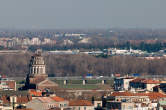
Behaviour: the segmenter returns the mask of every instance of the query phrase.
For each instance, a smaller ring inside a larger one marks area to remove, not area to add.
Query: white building
[[[116,91],[120,91],[129,90],[129,82],[135,78],[131,77],[117,77],[115,78],[114,79],[114,90]]]

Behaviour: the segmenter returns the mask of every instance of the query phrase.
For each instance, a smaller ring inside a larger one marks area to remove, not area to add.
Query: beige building
[[[61,108],[61,109],[68,108],[69,104],[69,101],[64,99],[65,98],[57,97],[59,96],[57,96],[49,97],[55,101],[56,107]]]
[[[48,97],[39,97],[37,98],[36,98],[31,101],[27,103],[27,108],[30,108],[34,110],[48,110],[48,109],[56,107],[56,103],[54,102],[55,101]]]
[[[66,108],[68,108],[69,101],[68,103],[68,101],[63,99],[63,98],[56,96],[52,97],[37,97],[33,99],[31,99],[33,100],[27,103],[27,108],[30,108],[34,110],[46,110],[50,109],[59,108],[62,110]]]

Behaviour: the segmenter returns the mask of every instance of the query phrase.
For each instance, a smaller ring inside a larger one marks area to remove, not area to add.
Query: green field
[[[111,80],[107,80],[105,81],[105,85],[101,85],[102,81],[103,80],[98,79],[100,80],[96,79],[90,79],[86,80],[86,85],[81,84],[84,82],[81,80],[69,80],[67,81],[67,85],[64,85],[64,80],[57,80],[53,79],[51,80],[58,84],[60,88],[69,89],[88,89],[86,90],[91,89],[100,89],[105,87],[103,86],[112,87],[113,83],[113,79]],[[23,80],[17,80],[17,88],[22,87],[24,85],[25,81]]]
[[[103,82],[100,80],[86,80],[86,83],[89,84],[101,84]]]
[[[86,80],[86,84],[90,84],[95,85],[96,84],[97,85],[102,83],[102,80]],[[70,85],[75,84],[80,84],[80,85],[84,82],[81,80],[68,80],[67,83],[67,85],[69,85],[72,84]],[[64,80],[52,80],[55,82],[60,85],[63,85],[64,84]],[[107,80],[106,79],[105,84],[112,85],[113,84],[113,80]]]
[[[67,85],[58,85],[62,88],[69,89],[88,89],[86,90],[91,89],[99,89],[98,85],[94,85],[86,84],[88,85],[76,84],[69,84]]]
[[[67,85],[64,85],[64,80],[52,80],[55,81],[58,85],[59,83],[59,87],[61,88],[68,89],[82,89],[86,90],[95,89],[100,89],[112,87],[110,86],[113,84],[113,80],[107,80],[105,81],[105,85],[101,85],[102,81],[103,80],[86,80],[86,84],[84,85],[82,84],[82,80],[69,80],[67,81]]]

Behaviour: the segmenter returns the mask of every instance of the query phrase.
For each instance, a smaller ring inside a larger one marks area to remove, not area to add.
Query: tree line
[[[124,75],[125,74],[139,73],[143,75],[148,75],[159,74],[163,75],[166,73],[166,69],[165,67],[166,63],[166,59],[145,60],[144,58],[135,57],[131,56],[114,56],[105,58],[92,56],[88,55],[44,55],[45,60],[46,62],[47,74],[50,76],[85,76],[87,73],[91,73],[95,76],[101,76],[99,75],[107,76],[111,76],[111,74],[119,73]],[[28,67],[30,58],[32,54],[28,53],[30,54],[12,54],[8,55],[6,54],[0,55],[0,75],[4,74],[8,76],[16,76],[14,77],[25,76],[28,72]]]

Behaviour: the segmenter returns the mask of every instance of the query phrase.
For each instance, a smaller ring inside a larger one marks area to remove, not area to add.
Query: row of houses
[[[68,100],[58,96],[55,95],[57,94],[52,94],[48,96],[47,95],[43,95],[43,93],[42,91],[30,90],[28,92],[24,91],[6,91],[0,92],[0,109],[3,110],[18,110],[22,109],[39,110],[93,110],[98,106],[102,104],[102,102],[96,102],[92,103],[92,101],[86,100],[72,99]]]
[[[145,92],[139,93],[135,93],[127,91],[122,92],[118,92],[120,91],[105,94],[104,99],[98,100],[93,100],[69,99],[65,99],[55,95],[57,94],[44,95],[42,91],[30,90],[27,92],[13,91],[2,93],[0,91],[0,109],[3,110],[96,110],[145,110],[165,110],[166,108],[166,94],[157,92],[153,92],[143,93]]]
[[[8,78],[4,75],[1,76],[0,74],[0,88],[1,92],[3,90],[12,90],[16,91],[17,87],[16,86],[16,81]]]
[[[149,79],[140,78],[130,77],[117,77],[115,78],[114,79],[114,90],[117,91],[138,91],[136,92],[141,91],[155,91],[156,87],[159,87],[159,85],[165,83],[164,81],[155,80]]]
[[[140,93],[124,92],[114,92],[109,96],[112,97],[112,100],[108,101],[107,104],[107,109],[110,110],[164,110],[166,109],[165,106],[166,108],[166,103],[164,103],[166,100],[166,95],[162,93],[154,92],[144,93]]]
[[[166,108],[166,81],[160,80],[147,79],[143,78],[135,77],[128,77],[130,76],[120,77],[120,76],[114,78],[114,91],[116,92],[111,93],[110,97],[112,97],[110,101],[107,102],[107,108],[110,110],[118,110],[116,109],[125,110],[165,110]]]
[[[7,47],[12,47],[20,45],[24,46],[33,45],[39,45],[52,44],[56,44],[56,41],[52,39],[48,38],[45,38],[41,39],[37,37],[29,38],[22,38],[14,37],[12,38],[0,38],[0,46]]]

